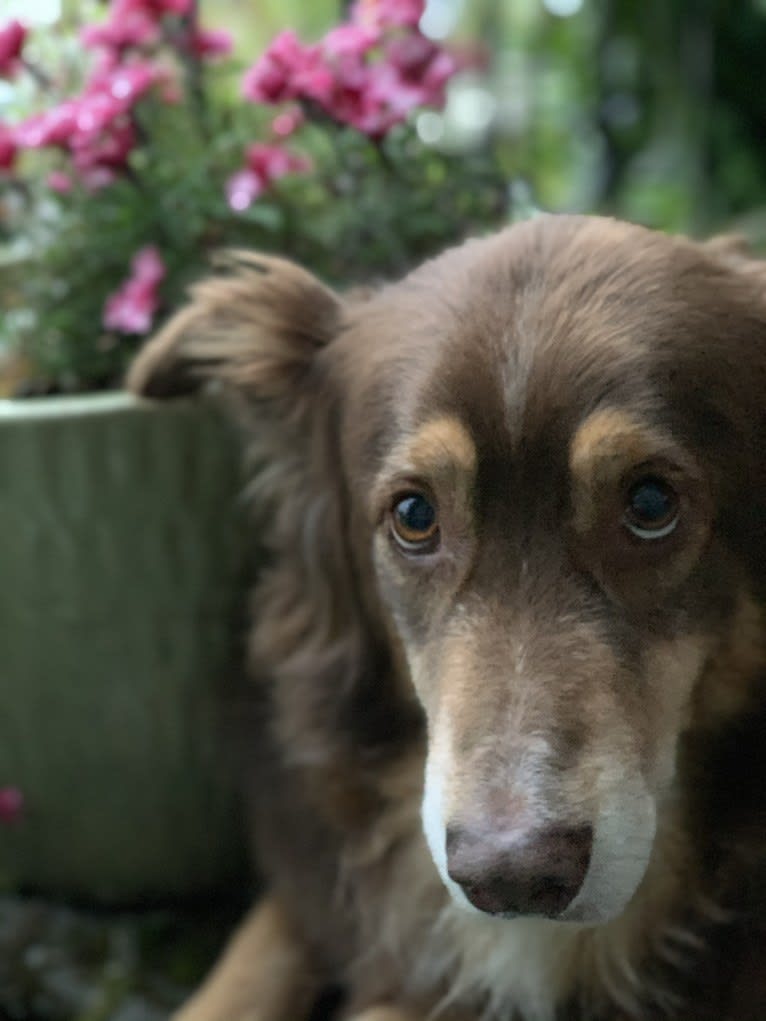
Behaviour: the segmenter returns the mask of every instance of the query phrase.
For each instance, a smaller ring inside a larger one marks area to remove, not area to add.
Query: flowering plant
[[[506,191],[503,174],[487,152],[443,152],[423,144],[413,126],[413,112],[424,106],[440,107],[461,61],[418,28],[425,0],[356,0],[346,19],[313,44],[291,31],[282,32],[243,76],[231,56],[231,37],[199,23],[196,0],[111,0],[105,21],[81,27],[79,68],[50,71],[35,57],[35,37],[18,20],[0,26],[0,78],[29,81],[27,108],[0,120],[0,350],[25,366],[22,390],[41,392],[115,385],[137,344],[181,299],[186,283],[203,272],[211,249],[233,245],[272,250],[300,260],[332,282],[344,284],[396,273],[449,241],[496,221],[504,212]]]

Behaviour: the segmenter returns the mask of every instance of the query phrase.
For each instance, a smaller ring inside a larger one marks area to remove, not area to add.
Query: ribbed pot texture
[[[249,560],[241,502],[236,438],[215,407],[199,401],[156,405],[122,394],[0,402],[0,786],[20,788],[25,801],[19,820],[0,824],[0,885],[94,902],[137,903],[202,895],[236,882],[242,874],[243,838],[221,706],[241,653],[242,598]]]

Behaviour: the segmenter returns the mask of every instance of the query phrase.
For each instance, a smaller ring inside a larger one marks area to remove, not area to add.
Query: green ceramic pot
[[[0,402],[0,786],[13,785],[24,794],[24,811],[17,823],[0,823],[0,882],[6,887],[111,903],[154,901],[208,893],[238,880],[244,858],[237,806],[221,721],[222,694],[241,653],[242,598],[247,554],[240,502],[237,442],[215,407],[200,402],[153,405],[122,393],[83,397]]]

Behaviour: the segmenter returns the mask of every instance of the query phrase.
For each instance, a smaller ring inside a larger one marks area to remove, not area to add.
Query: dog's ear
[[[246,493],[259,520],[259,542],[266,555],[258,580],[255,621],[248,646],[252,675],[272,681],[274,727],[299,760],[347,779],[334,787],[356,782],[353,769],[345,766],[346,744],[356,740],[346,720],[361,702],[369,730],[374,719],[389,741],[392,727],[378,694],[383,668],[373,667],[373,658],[381,656],[373,639],[351,547],[347,490],[341,463],[338,418],[344,389],[318,357],[342,329],[346,306],[366,301],[364,292],[340,298],[305,270],[280,258],[234,253],[221,260],[218,274],[194,286],[190,301],[138,355],[127,376],[127,386],[136,393],[154,398],[190,394],[209,381],[220,381],[242,429],[246,463],[253,469]]]
[[[277,399],[291,394],[309,375],[315,352],[331,339],[339,323],[341,304],[339,298],[309,273],[287,260],[235,251],[218,258],[218,274],[193,286],[190,301],[141,351],[128,373],[126,384],[133,392],[150,397],[170,397],[191,393],[210,380],[221,381],[254,398]]]

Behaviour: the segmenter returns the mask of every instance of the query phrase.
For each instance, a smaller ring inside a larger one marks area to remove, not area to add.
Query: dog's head
[[[265,259],[199,287],[191,303],[145,351],[132,371],[132,387],[151,395],[180,392],[208,377],[220,377],[248,396],[255,428],[281,437],[277,455],[290,461],[291,491],[273,474],[274,504],[295,503],[293,516],[279,509],[277,550],[286,558],[313,558],[300,536],[303,490],[324,490],[323,525],[302,533],[345,562],[341,592],[326,585],[319,598],[374,622],[426,714],[428,743],[422,819],[433,859],[456,900],[496,915],[528,914],[597,923],[619,915],[642,882],[667,803],[676,795],[679,737],[710,727],[741,710],[762,667],[762,609],[766,584],[766,420],[766,271],[730,246],[697,244],[602,219],[544,217],[451,251],[363,300],[339,298],[291,264]]]

